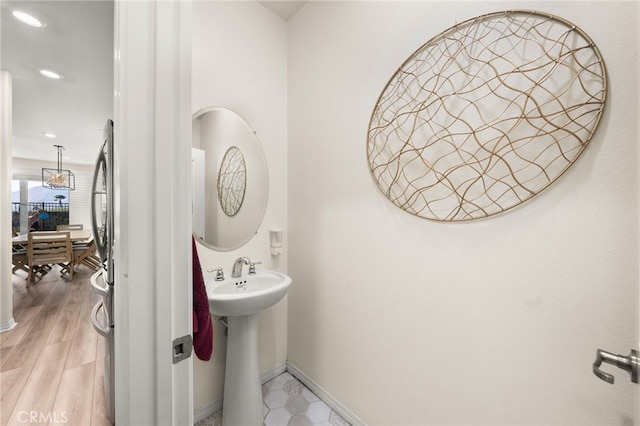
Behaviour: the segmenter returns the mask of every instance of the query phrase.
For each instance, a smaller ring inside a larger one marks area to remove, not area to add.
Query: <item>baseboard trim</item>
[[[287,361],[286,366],[287,371],[301,382],[334,411],[350,424],[354,426],[363,426],[367,424],[360,419],[356,415],[343,405],[330,394],[289,361]]]
[[[217,400],[205,405],[194,410],[194,424],[195,424],[217,412],[221,410],[223,405],[222,404],[222,399]]]
[[[219,399],[209,404],[207,404],[194,410],[194,423],[197,423],[202,420],[208,417],[222,409],[223,405],[223,399]],[[263,384],[270,380],[287,371],[287,364],[283,363],[271,369],[261,376],[261,383]]]
[[[287,363],[283,363],[273,368],[261,376],[261,383],[264,384],[268,381],[269,381],[278,376],[286,371],[287,371]]]
[[[17,322],[13,319],[15,318],[11,318],[8,322],[8,323],[0,325],[0,333],[3,332],[11,330],[17,326]]]

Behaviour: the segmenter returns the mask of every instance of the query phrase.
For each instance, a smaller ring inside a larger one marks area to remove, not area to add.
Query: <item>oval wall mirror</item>
[[[236,249],[247,243],[256,233],[262,221],[266,208],[268,197],[268,171],[265,157],[260,143],[251,127],[236,112],[220,107],[208,107],[200,110],[193,114],[192,133],[193,233],[196,239],[210,249],[221,251],[228,251]]]

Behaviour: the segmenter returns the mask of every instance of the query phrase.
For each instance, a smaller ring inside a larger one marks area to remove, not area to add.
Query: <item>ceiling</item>
[[[113,0],[74,1],[58,0],[34,1],[18,1],[2,0],[1,5],[1,44],[0,67],[12,74],[13,124],[13,157],[55,162],[57,155],[56,145],[64,145],[63,166],[70,169],[69,164],[94,164],[102,139],[102,129],[107,119],[113,117]],[[307,1],[267,1],[258,2],[287,22]],[[11,12],[15,10],[21,10],[38,18],[45,25],[40,28],[31,27],[15,19]],[[39,70],[45,68],[63,75],[61,80],[53,80],[42,76]],[[58,136],[54,139],[43,135],[50,132]]]
[[[269,0],[264,1],[257,1],[262,5],[273,12],[287,22],[303,5],[308,1],[306,0],[287,0],[283,1]]]
[[[1,9],[1,67],[12,75],[13,125],[13,157],[52,161],[57,159],[55,144],[64,146],[63,163],[93,164],[101,144],[103,126],[107,118],[112,118],[113,104],[113,1],[2,1]],[[15,19],[11,13],[15,10],[21,10],[35,16],[45,25],[40,28],[31,27]],[[50,69],[62,75],[62,80],[53,80],[43,76],[38,71],[43,68]],[[48,131],[57,136],[54,140],[43,135]]]

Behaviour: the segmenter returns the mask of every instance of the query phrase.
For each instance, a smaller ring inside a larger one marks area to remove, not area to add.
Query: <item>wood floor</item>
[[[104,396],[104,339],[93,329],[90,317],[91,309],[100,297],[93,291],[89,279],[93,272],[83,266],[79,266],[72,281],[63,280],[55,268],[27,289],[25,285],[25,274],[19,272],[13,275],[14,301],[14,318],[18,324],[14,329],[0,334],[0,384],[1,388],[0,425],[35,425],[60,424],[86,426],[109,425]]]

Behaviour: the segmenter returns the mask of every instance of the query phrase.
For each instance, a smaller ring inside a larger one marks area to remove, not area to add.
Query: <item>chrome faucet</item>
[[[242,266],[245,265],[250,265],[251,263],[250,259],[246,257],[241,257],[237,259],[236,260],[233,265],[231,277],[236,278],[241,277],[242,273]]]

